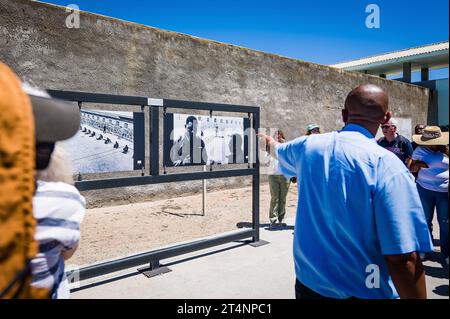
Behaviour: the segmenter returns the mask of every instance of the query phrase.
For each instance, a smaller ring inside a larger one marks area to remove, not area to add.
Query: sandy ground
[[[149,202],[101,208],[88,209],[81,228],[81,239],[79,249],[68,264],[82,266],[106,260],[113,259],[166,246],[234,230],[243,225],[251,224],[251,187],[227,190],[207,193],[206,202],[206,214],[202,217],[202,194]],[[267,224],[270,199],[270,193],[268,185],[262,185],[260,191],[260,224]],[[297,185],[291,185],[287,200],[287,218],[295,215],[297,200]]]

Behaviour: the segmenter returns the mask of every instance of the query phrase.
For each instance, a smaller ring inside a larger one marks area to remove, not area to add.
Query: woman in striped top
[[[78,246],[80,235],[80,225],[83,219],[85,211],[85,199],[72,184],[72,171],[69,157],[58,147],[53,151],[54,144],[37,146],[38,160],[52,153],[49,167],[42,171],[38,171],[36,192],[33,201],[33,213],[37,223],[35,238],[39,244],[39,252],[32,261],[33,286],[50,289],[52,298],[65,299],[70,297],[68,281],[65,275],[65,261],[73,255]]]

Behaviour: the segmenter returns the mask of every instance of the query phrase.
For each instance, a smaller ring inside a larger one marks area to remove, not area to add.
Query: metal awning
[[[383,54],[355,60],[336,64],[331,66],[341,69],[344,69],[350,71],[367,71],[367,73],[377,75],[382,74],[389,75],[402,73],[404,63],[411,63],[412,71],[417,71],[423,68],[436,69],[448,67],[449,63],[449,41],[432,44]]]

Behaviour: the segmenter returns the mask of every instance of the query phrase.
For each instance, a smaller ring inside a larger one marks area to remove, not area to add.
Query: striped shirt
[[[68,298],[69,294],[67,280],[64,273],[64,260],[62,253],[76,247],[80,238],[80,225],[84,217],[85,209],[85,200],[74,186],[59,182],[59,183],[38,181],[35,195],[33,199],[33,213],[37,223],[35,238],[39,244],[39,252],[35,258],[31,261],[33,278],[32,286],[50,289],[53,298]]]

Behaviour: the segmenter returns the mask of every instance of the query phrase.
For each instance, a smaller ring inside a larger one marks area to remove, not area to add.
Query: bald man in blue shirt
[[[388,107],[388,96],[380,87],[366,83],[352,90],[346,100],[342,115],[346,125],[341,131],[299,138],[289,143],[279,144],[269,136],[259,134],[262,144],[269,145],[274,151],[270,153],[278,159],[281,172],[287,176],[298,176],[299,195],[293,246],[296,275],[296,298],[333,298],[337,299],[360,298],[426,298],[425,276],[418,252],[431,252],[433,247],[420,200],[413,178],[403,163],[394,154],[379,146],[374,138],[380,125],[388,122],[391,117]]]

